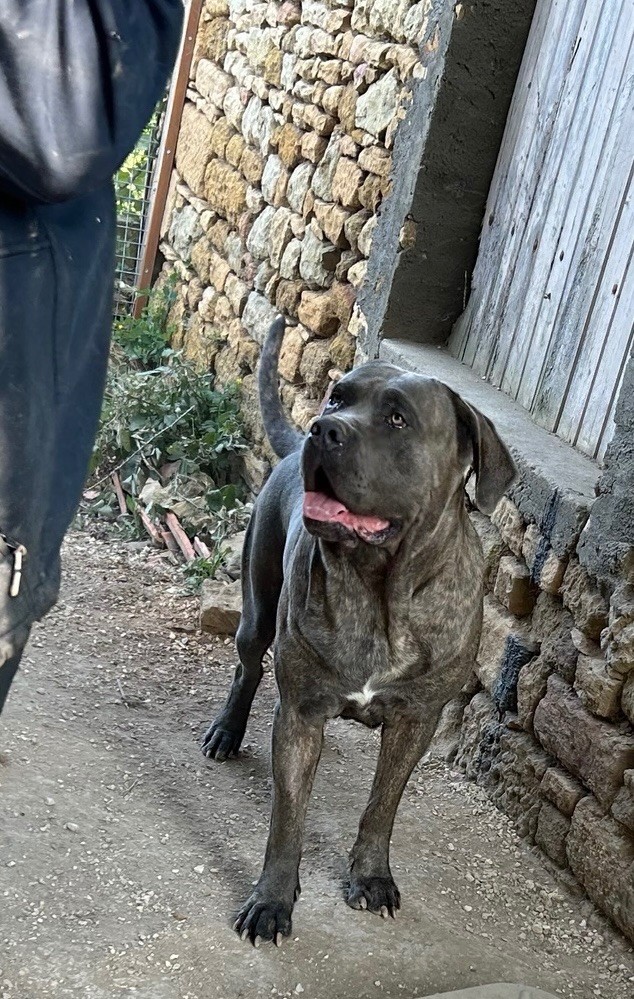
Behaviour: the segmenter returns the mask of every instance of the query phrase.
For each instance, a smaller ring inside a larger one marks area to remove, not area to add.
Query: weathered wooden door
[[[450,351],[529,410],[535,421],[593,457],[601,457],[612,435],[614,407],[633,340],[634,290],[632,177],[634,158],[634,0],[538,0],[537,6],[489,196],[469,303],[449,342]]]

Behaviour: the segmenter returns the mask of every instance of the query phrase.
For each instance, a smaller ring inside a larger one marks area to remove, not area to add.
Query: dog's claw
[[[222,762],[226,761],[229,757],[238,753],[242,741],[243,733],[235,730],[224,727],[218,722],[214,722],[205,734],[201,748],[203,753],[207,758]]]
[[[260,943],[264,941],[272,941],[279,947],[283,937],[289,935],[292,927],[291,920],[291,907],[275,900],[268,900],[256,891],[247,902],[239,914],[235,922],[234,927],[242,940],[250,939],[255,947],[259,947]]]
[[[360,877],[351,877],[347,892],[346,902],[354,909],[368,910],[379,915],[383,918],[391,917],[395,918],[396,912],[400,907],[400,893],[395,883],[391,877],[376,876],[364,878]]]

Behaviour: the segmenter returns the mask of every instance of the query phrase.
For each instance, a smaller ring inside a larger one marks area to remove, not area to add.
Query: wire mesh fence
[[[167,100],[167,94],[159,104],[135,147],[117,173],[115,179],[115,189],[117,213],[115,281],[113,313],[115,317],[121,317],[131,312],[137,290],[137,274],[152,197],[152,180],[160,144]]]

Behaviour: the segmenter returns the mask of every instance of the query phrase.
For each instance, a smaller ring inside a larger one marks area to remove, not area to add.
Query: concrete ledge
[[[553,995],[534,988],[520,985],[500,983],[475,987],[449,993],[436,994],[425,999],[556,999]]]
[[[573,551],[595,498],[595,488],[600,472],[599,465],[532,422],[528,413],[514,401],[483,380],[468,367],[439,348],[395,340],[383,340],[378,354],[383,360],[443,381],[492,420],[516,460],[521,478],[509,493],[525,519],[535,523],[550,540],[553,550],[561,557]]]

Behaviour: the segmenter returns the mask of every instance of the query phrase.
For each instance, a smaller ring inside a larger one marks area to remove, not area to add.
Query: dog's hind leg
[[[369,801],[361,820],[356,841],[350,854],[349,879],[346,896],[347,904],[356,909],[368,909],[383,916],[394,915],[400,907],[400,894],[391,873],[389,863],[389,847],[395,816],[401,797],[411,773],[426,749],[435,729],[439,712],[430,711],[424,719],[399,719],[393,724],[383,726],[379,758]]]
[[[226,703],[204,736],[202,750],[207,757],[222,761],[238,751],[244,735],[252,702],[263,674],[262,659],[275,638],[277,606],[282,585],[281,547],[275,548],[256,536],[258,529],[256,514],[250,522],[247,532],[243,562],[243,609],[236,639],[239,661]]]

